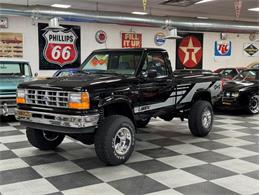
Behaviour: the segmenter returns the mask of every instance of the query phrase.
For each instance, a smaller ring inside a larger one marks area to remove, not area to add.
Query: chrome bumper
[[[16,119],[22,122],[32,123],[43,124],[61,127],[72,128],[81,128],[79,129],[90,127],[96,127],[99,119],[99,114],[91,114],[83,116],[75,115],[70,115],[56,114],[52,113],[40,112],[24,110],[16,109],[15,111],[15,115]]]
[[[15,111],[16,105],[8,105],[7,103],[3,103],[5,104],[0,105],[0,116],[3,115],[3,116],[14,115],[15,113]]]

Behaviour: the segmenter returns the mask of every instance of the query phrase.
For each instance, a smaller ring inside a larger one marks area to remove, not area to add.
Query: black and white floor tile
[[[25,135],[25,129],[13,120],[2,121],[0,125],[0,192],[4,195],[37,195],[50,194],[57,195],[61,194],[70,195],[104,194],[109,195],[125,194],[176,195],[220,195],[240,194],[245,195],[258,194],[259,179],[258,154],[259,137],[258,116],[232,115],[231,116],[219,114],[215,117],[213,132],[206,138],[196,138],[191,135],[188,129],[187,121],[182,122],[176,119],[171,122],[164,122],[155,118],[146,128],[138,130],[135,152],[126,164],[114,167],[108,167],[101,163],[96,156],[93,146],[87,146],[67,137],[56,151],[41,151],[32,147],[28,142]]]

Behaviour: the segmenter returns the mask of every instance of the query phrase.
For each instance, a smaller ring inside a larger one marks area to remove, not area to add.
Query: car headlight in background
[[[25,96],[25,89],[17,89],[16,99],[16,103],[18,104],[22,104],[26,103]]]
[[[232,92],[231,95],[233,97],[238,97],[239,96],[239,92]]]
[[[71,92],[69,96],[69,108],[76,109],[89,109],[90,107],[90,102],[89,93],[87,92]]]

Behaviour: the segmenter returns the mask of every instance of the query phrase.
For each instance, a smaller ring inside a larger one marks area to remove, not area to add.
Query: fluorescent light
[[[205,20],[209,18],[207,17],[198,16],[197,18],[200,19],[205,19]]]
[[[194,3],[196,4],[200,4],[210,2],[215,0],[201,0],[201,1]]]
[[[259,7],[257,8],[253,8],[247,9],[250,11],[260,12],[259,11]]]
[[[132,11],[132,14],[139,15],[147,15],[149,13],[143,12],[134,11],[133,13]]]
[[[62,8],[67,8],[71,7],[71,5],[63,4],[55,4],[51,5],[51,7]]]

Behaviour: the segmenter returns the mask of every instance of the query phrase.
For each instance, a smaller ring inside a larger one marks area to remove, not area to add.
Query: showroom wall
[[[121,48],[121,43],[120,32],[128,32],[131,30],[143,34],[143,41],[142,43],[143,47],[157,47],[154,42],[154,35],[159,32],[163,32],[167,35],[167,31],[158,28],[142,27],[133,27],[120,25],[85,23],[68,23],[81,26],[81,59],[82,61],[90,54],[92,50],[102,48]],[[250,43],[249,36],[248,34],[228,34],[228,38],[227,40],[232,42],[232,53],[231,57],[214,58],[214,42],[220,40],[219,33],[209,33],[204,33],[203,66],[204,69],[209,69],[213,70],[221,67],[244,66],[256,61],[258,61],[258,57],[248,57],[243,54],[243,43]],[[40,76],[51,76],[56,71],[39,71],[38,35],[38,29],[37,24],[33,25],[31,19],[26,17],[8,17],[9,22],[7,29],[1,29],[1,32],[16,32],[23,33],[24,48],[24,52],[23,54],[25,59],[29,60],[32,66],[33,72],[38,72]],[[173,69],[175,69],[175,48],[176,44],[175,40],[167,40],[165,44],[160,47],[167,50],[170,56],[172,63]],[[108,37],[106,45],[97,43],[95,39],[95,33],[99,30],[103,30],[107,33]]]

